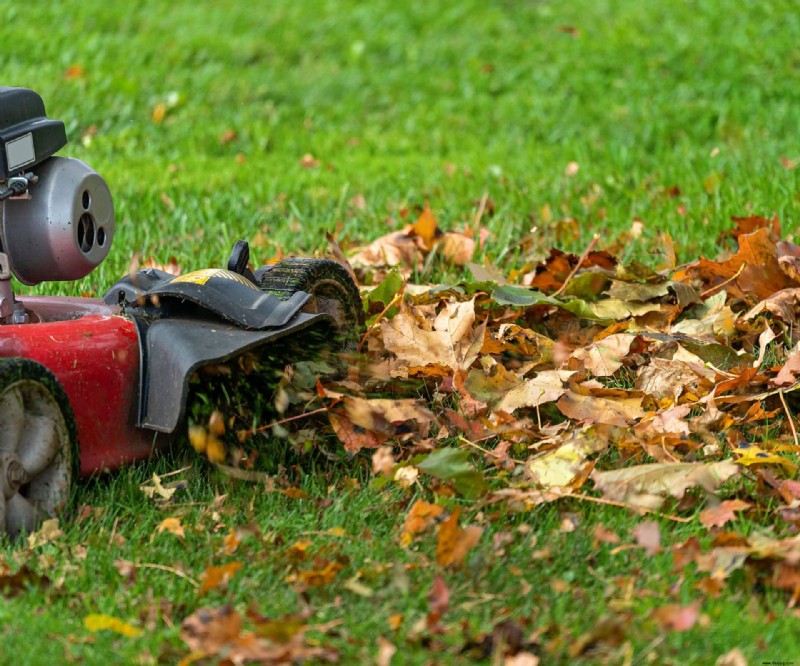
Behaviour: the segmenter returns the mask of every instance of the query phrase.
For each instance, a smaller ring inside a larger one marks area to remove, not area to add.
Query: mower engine
[[[5,323],[26,323],[27,315],[23,307],[15,300],[10,282],[12,274],[22,283],[32,286],[44,281],[69,281],[83,278],[107,257],[114,234],[114,211],[110,190],[102,177],[81,160],[54,156],[67,142],[64,123],[47,118],[42,98],[32,90],[0,86],[0,239],[0,322]]]

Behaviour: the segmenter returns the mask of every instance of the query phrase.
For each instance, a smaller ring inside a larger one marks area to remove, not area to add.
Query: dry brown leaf
[[[680,361],[653,357],[648,360],[648,364],[639,369],[634,387],[657,399],[669,397],[676,401],[686,389],[690,389],[697,384],[699,377],[690,364]],[[701,359],[697,358],[701,365]]]
[[[741,650],[737,647],[724,654],[717,658],[714,666],[748,666],[747,660]]]
[[[443,234],[439,242],[439,246],[441,254],[448,262],[456,266],[464,266],[472,260],[476,247],[476,243],[474,239],[462,233],[458,232],[448,231]]]
[[[597,523],[593,530],[593,536],[596,541],[600,543],[606,543],[614,545],[620,543],[621,539],[617,533],[607,528],[603,524]]]
[[[392,451],[392,447],[388,446],[380,446],[373,455],[372,458],[373,473],[377,475],[382,474],[388,476],[394,471],[395,461]]]
[[[630,351],[631,346],[636,339],[635,335],[624,333],[610,335],[572,353],[572,357],[583,362],[583,367],[597,377],[607,377],[612,375],[623,365],[623,361]]]
[[[414,224],[410,227],[409,232],[419,238],[422,249],[426,251],[430,251],[441,234],[436,220],[430,209],[428,202],[426,201],[422,212]]]
[[[713,494],[722,483],[738,473],[739,469],[735,462],[729,459],[720,462],[710,463],[660,463],[640,465],[609,471],[594,470],[591,475],[596,487],[609,499],[649,509],[655,509],[661,506],[667,496],[681,498],[687,489],[698,486]]]
[[[478,543],[483,532],[482,528],[475,526],[469,526],[463,529],[459,525],[460,507],[454,510],[447,520],[440,523],[437,537],[436,558],[437,563],[443,566],[449,566],[460,567],[471,549]]]
[[[641,521],[631,532],[636,540],[637,545],[645,549],[646,555],[651,556],[661,552],[661,539],[659,525],[655,520]]]
[[[659,624],[664,631],[687,631],[693,627],[699,618],[700,602],[695,603],[687,606],[682,606],[675,604],[670,604],[657,608],[652,612],[652,616]]]
[[[798,309],[800,305],[800,288],[787,288],[772,294],[752,307],[743,317],[746,320],[752,320],[765,313],[769,313],[775,318],[780,320],[788,324],[793,324],[797,322]]]
[[[379,636],[377,640],[378,646],[378,653],[376,657],[376,666],[391,666],[392,659],[397,651],[396,646],[386,639]]]
[[[576,420],[624,427],[636,420],[645,416],[646,412],[641,407],[642,397],[613,398],[579,394],[568,390],[557,402],[558,409],[567,417]]]
[[[690,433],[689,423],[684,419],[691,413],[691,406],[687,404],[675,406],[662,411],[656,414],[651,418],[643,421],[636,425],[634,430],[638,436],[645,436],[671,434],[688,437]]]
[[[607,448],[608,442],[604,437],[591,437],[582,432],[578,431],[572,440],[565,443],[557,448],[535,456],[528,460],[525,468],[526,474],[538,488],[545,490],[559,488],[567,492],[584,481],[587,470],[587,460],[590,455],[601,452]]]
[[[800,378],[800,349],[794,349],[784,363],[777,375],[772,379],[770,383],[775,386],[787,386],[796,384]]]
[[[202,595],[211,590],[226,586],[230,580],[244,565],[240,562],[232,562],[219,566],[209,566],[201,575],[202,585],[198,594]]]
[[[185,619],[181,627],[181,637],[193,652],[205,654],[216,654],[229,642],[239,638],[242,626],[242,617],[230,604],[216,609],[205,608],[199,610]]]
[[[434,579],[433,584],[428,596],[429,607],[428,622],[429,627],[435,626],[444,614],[449,609],[450,592],[442,576],[437,574]]]
[[[751,503],[736,499],[724,501],[717,506],[701,511],[699,515],[700,522],[707,528],[724,526],[727,522],[735,519],[736,515],[735,512],[744,510],[750,507]]]
[[[720,262],[702,259],[677,272],[674,277],[678,281],[700,280],[706,290],[717,288],[723,289],[731,296],[750,304],[766,299],[776,292],[785,289],[798,287],[798,283],[782,270],[778,260],[778,248],[768,229],[760,228],[752,233],[739,235],[739,250],[734,256],[726,261]]]
[[[187,659],[195,660],[197,655],[204,657],[223,656],[226,663],[236,664],[251,663],[272,666],[279,666],[311,660],[337,661],[338,653],[331,648],[319,645],[305,645],[304,640],[305,627],[298,629],[293,626],[285,642],[275,642],[251,632],[242,631],[242,617],[230,604],[219,608],[202,608],[185,619],[181,626],[181,638],[185,641],[192,653]]]
[[[423,256],[414,238],[403,231],[395,231],[377,239],[351,256],[348,262],[354,267],[360,268],[379,267],[404,267],[409,270],[414,269],[421,269]]]
[[[330,561],[320,568],[305,570],[287,576],[286,581],[290,583],[296,583],[301,591],[310,588],[319,587],[330,584],[335,578],[338,573],[344,568],[344,564],[334,561]]]
[[[390,438],[406,439],[413,436],[425,437],[436,418],[421,400],[409,399],[369,399],[346,396],[341,399],[341,405],[328,411],[328,416],[335,433],[348,451],[354,452],[366,448],[375,448]]]
[[[412,541],[414,535],[426,529],[429,525],[443,514],[444,508],[440,505],[429,503],[422,500],[417,500],[411,508],[404,521],[404,531],[401,538],[402,546],[407,547]]]
[[[495,408],[495,409],[510,413],[521,407],[536,407],[546,403],[556,401],[567,392],[566,383],[575,373],[574,371],[556,370],[546,370],[540,372],[533,378],[508,391],[506,395]]]
[[[83,78],[85,74],[85,69],[82,65],[76,64],[70,64],[65,70],[63,75],[65,80],[69,81]]]
[[[474,299],[463,303],[451,303],[434,319],[433,330],[425,330],[407,313],[401,312],[392,319],[381,323],[381,331],[385,347],[399,358],[412,366],[424,366],[430,364],[443,364],[455,370],[467,370],[477,358],[483,345],[485,324],[474,326],[475,318]]]

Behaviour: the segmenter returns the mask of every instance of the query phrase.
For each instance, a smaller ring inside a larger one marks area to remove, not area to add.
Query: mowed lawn
[[[43,96],[50,116],[65,120],[71,144],[61,152],[88,162],[109,181],[118,214],[115,247],[104,265],[78,283],[42,285],[34,293],[99,295],[133,264],[177,262],[184,270],[223,264],[237,238],[251,239],[254,264],[281,254],[324,253],[328,230],[348,249],[409,223],[426,200],[444,229],[459,229],[474,218],[481,200],[492,202],[483,219],[491,235],[474,259],[507,273],[521,262],[517,247],[544,258],[553,245],[579,254],[597,233],[600,245],[625,259],[653,260],[659,233],[670,232],[682,261],[719,254],[718,236],[734,215],[779,215],[786,238],[796,237],[800,151],[800,14],[793,2],[622,0],[455,2],[142,2],[123,4],[88,0],[8,5],[0,11],[3,84],[33,88]],[[541,663],[582,663],[706,664],[738,646],[751,663],[800,660],[800,619],[786,608],[788,596],[735,577],[719,597],[703,600],[703,619],[687,632],[664,632],[648,613],[667,601],[686,605],[697,599],[698,572],[674,570],[670,552],[653,555],[597,542],[597,524],[621,534],[625,544],[640,518],[622,509],[567,500],[521,513],[462,501],[462,510],[486,527],[481,542],[462,569],[444,572],[435,563],[435,537],[406,549],[399,544],[403,518],[416,495],[398,487],[374,489],[369,456],[347,457],[331,443],[329,454],[295,457],[276,445],[301,493],[268,492],[263,485],[234,482],[181,453],[82,484],[61,536],[41,545],[3,543],[0,556],[11,572],[27,566],[23,580],[0,578],[0,663],[174,664],[190,653],[179,636],[181,621],[201,607],[251,608],[274,619],[295,612],[309,624],[340,623],[306,639],[338,650],[341,663],[373,663],[385,641],[397,647],[393,664],[491,662],[491,651],[476,647],[498,622],[511,618],[535,639]],[[346,565],[331,582],[304,591],[297,586],[298,561],[334,557]],[[165,506],[146,497],[139,485],[185,466],[178,500]],[[428,632],[429,593],[441,574],[451,594],[441,633]],[[230,582],[200,595],[197,586],[206,567],[241,562]],[[111,615],[142,632],[88,631],[85,616]],[[703,529],[664,520],[660,527],[665,544],[680,542]],[[598,624],[603,647],[619,632],[618,644],[604,652],[571,649]],[[182,537],[157,527],[176,514],[186,530]],[[643,233],[623,244],[615,240],[639,220]],[[242,540],[234,552],[226,538],[238,528]],[[745,534],[755,526],[740,518],[735,528]]]

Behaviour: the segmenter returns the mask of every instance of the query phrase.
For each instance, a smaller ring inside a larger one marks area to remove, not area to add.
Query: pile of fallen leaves
[[[737,218],[729,239],[738,247],[721,258],[678,266],[671,238],[661,237],[659,266],[623,262],[607,251],[595,250],[596,237],[581,256],[557,251],[506,274],[493,267],[470,262],[489,235],[476,224],[462,232],[442,232],[427,206],[415,223],[349,253],[350,267],[360,279],[367,322],[358,354],[326,374],[304,363],[287,365],[273,396],[276,421],[237,431],[235,415],[224,415],[240,446],[268,430],[299,447],[336,438],[350,455],[370,456],[376,488],[388,484],[429,492],[429,497],[461,495],[482,506],[499,504],[518,511],[567,498],[610,505],[679,522],[700,521],[714,536],[705,552],[695,537],[673,549],[676,563],[694,562],[708,577],[708,589],[718,594],[731,572],[746,566],[766,585],[787,591],[792,606],[800,596],[800,482],[794,480],[800,448],[796,422],[800,381],[800,247],[782,240],[779,221],[757,217]],[[459,511],[447,513],[440,504],[418,500],[405,515],[400,541],[406,548],[436,527],[438,564],[458,568],[481,537],[481,527],[461,525]],[[435,261],[466,267],[470,276],[450,284],[424,285],[412,283]],[[747,537],[724,530],[738,512],[759,517],[762,528]],[[655,551],[661,547],[657,535],[642,533],[641,544]],[[247,468],[247,460],[234,445],[230,467]],[[217,415],[216,433],[226,432]]]

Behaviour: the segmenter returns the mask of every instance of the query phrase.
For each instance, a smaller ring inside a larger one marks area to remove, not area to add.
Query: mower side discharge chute
[[[329,315],[322,313],[312,314],[296,311],[289,321],[277,327],[261,330],[245,330],[220,321],[199,320],[194,318],[173,318],[156,320],[149,324],[144,317],[134,316],[140,335],[142,362],[139,421],[138,425],[165,433],[172,433],[183,420],[191,374],[202,366],[229,361],[237,356],[312,326],[328,326],[333,330],[336,324]]]
[[[294,291],[286,300],[265,292],[243,275],[224,269],[204,269],[176,277],[161,272],[145,271],[122,278],[106,295],[106,302],[119,301],[137,326],[140,343],[141,365],[138,426],[166,433],[172,433],[184,419],[190,375],[202,366],[226,362],[242,354],[313,325],[336,327],[336,323],[329,314],[301,312],[312,295],[302,290]]]

